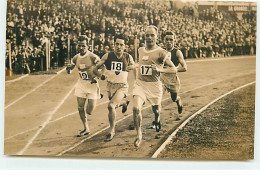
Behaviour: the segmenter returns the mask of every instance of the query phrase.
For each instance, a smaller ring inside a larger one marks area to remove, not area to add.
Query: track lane
[[[193,63],[189,65],[189,70],[187,73],[180,73],[181,78],[182,82],[182,89],[186,89],[190,87],[194,87],[193,83],[189,83],[192,81],[196,81],[199,85],[203,85],[207,81],[217,81],[218,79],[224,77],[221,75],[216,76],[213,72],[209,71],[208,68],[212,66],[212,64],[207,66],[206,70],[210,72],[206,77],[206,79],[202,78],[201,72],[203,72],[202,68],[200,63],[196,63],[199,66],[197,66]],[[57,122],[65,123],[65,126],[74,124],[76,126],[77,126],[81,125],[78,116],[77,111],[75,114],[76,105],[77,104],[73,102],[73,98],[75,101],[75,98],[72,94],[67,101],[65,101],[64,105],[61,106],[60,110],[59,110],[54,114],[52,119],[50,120],[51,124],[52,125]],[[249,72],[255,73],[255,70],[254,63],[250,63],[246,65],[245,64],[241,59],[234,59],[234,61],[239,61],[243,63],[237,67],[240,68],[244,66],[241,71],[239,71],[239,74],[245,74]],[[93,126],[96,126],[100,125],[99,127],[104,125],[107,120],[106,106],[103,106],[101,110],[101,111],[105,111],[104,112],[102,116],[103,117],[96,120],[96,116],[95,114],[95,118],[92,118],[93,122]],[[230,61],[230,60],[219,61],[217,60],[212,60],[212,63],[219,63],[228,62],[224,67],[223,71],[229,70],[233,65],[229,65]],[[63,118],[63,117],[65,113],[65,116],[67,111],[71,111],[67,114],[75,113],[70,116]],[[237,72],[233,73],[230,73],[232,74],[225,77],[226,78],[231,77],[237,74]],[[69,118],[76,119],[73,121],[79,121],[75,124],[75,122],[71,123],[72,119],[71,121]],[[36,128],[40,126],[39,125],[35,125],[35,126],[30,129],[38,129]],[[54,122],[51,122],[59,118],[61,118],[62,120]],[[102,118],[105,123],[101,125]],[[74,110],[72,110],[71,106],[75,106]],[[21,136],[17,136],[14,138],[22,138]],[[48,142],[47,138],[46,137],[45,140],[47,144]],[[250,57],[251,60],[256,58],[254,57]],[[38,149],[33,147],[34,148],[31,150],[31,149],[28,151],[34,151],[32,150],[34,149]],[[188,72],[192,73],[192,77],[188,73]],[[64,74],[60,76],[62,76],[69,77]],[[94,132],[99,128],[94,128]],[[104,85],[100,88],[104,89]],[[64,122],[64,118],[68,121]],[[42,137],[42,139],[44,139],[44,135],[40,137]],[[206,62],[211,64],[211,61]],[[193,67],[191,68],[190,69],[190,65]],[[59,79],[58,81],[60,83],[61,83]],[[27,132],[30,133],[30,130]],[[99,112],[100,114],[100,110],[98,110]],[[49,136],[50,138],[50,135],[46,135]],[[63,126],[64,128],[64,123]],[[43,132],[45,131],[44,129]],[[18,140],[13,140],[16,141]]]

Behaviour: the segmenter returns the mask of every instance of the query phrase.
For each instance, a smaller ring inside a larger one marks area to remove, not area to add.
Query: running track
[[[75,136],[81,128],[81,122],[77,113],[77,107],[75,98],[73,88],[77,80],[78,75],[75,70],[71,75],[67,75],[65,71],[61,71],[58,75],[31,75],[16,81],[6,83],[5,110],[5,154],[16,155],[62,155],[68,151],[80,146],[84,142],[107,129],[108,124],[107,113],[107,100],[105,82],[101,80],[101,92],[105,94],[104,98],[98,101],[98,105],[93,115],[89,117],[90,122],[91,134],[88,138],[76,138]],[[249,75],[248,82],[255,81],[255,69],[256,56],[245,56],[243,57],[234,57],[223,59],[188,60],[188,72],[179,74],[182,82],[181,92],[186,92],[205,87],[212,84],[234,78],[239,79]],[[127,118],[131,118],[131,104],[130,108],[124,116],[118,111],[117,119],[122,121]],[[129,82],[130,86],[129,94],[131,93],[133,84],[133,74],[130,74]],[[165,94],[164,99],[169,98],[169,94]],[[98,143],[104,141],[95,141]],[[135,131],[131,132],[135,135]],[[131,143],[133,139],[128,141]],[[149,106],[144,107],[149,108]]]

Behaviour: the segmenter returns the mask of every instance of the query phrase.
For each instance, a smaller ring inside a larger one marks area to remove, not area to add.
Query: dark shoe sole
[[[153,123],[152,123],[155,127],[156,132],[159,132],[161,128],[161,124],[159,120],[159,122],[153,121]]]
[[[182,114],[183,108],[182,101],[180,105],[179,101],[181,101],[181,99],[177,101],[176,102],[178,109],[178,113],[181,114]]]
[[[112,140],[113,139],[115,134],[112,135],[111,133],[107,134],[106,137],[105,142],[108,142]]]
[[[122,113],[125,113],[127,110],[128,106],[130,102],[131,101],[126,101],[126,104],[122,106]]]
[[[86,132],[84,131],[84,132],[81,131],[80,134],[77,135],[77,137],[82,137],[82,136],[85,136],[88,135],[90,132]],[[85,133],[84,132],[85,132]]]

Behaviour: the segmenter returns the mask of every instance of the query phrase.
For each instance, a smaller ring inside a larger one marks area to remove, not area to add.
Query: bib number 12
[[[85,72],[79,72],[80,78],[82,78],[84,80],[88,80],[89,78],[88,79],[88,74]]]

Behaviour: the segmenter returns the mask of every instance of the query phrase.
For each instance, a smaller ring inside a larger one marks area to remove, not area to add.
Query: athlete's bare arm
[[[93,73],[97,76],[100,77],[104,72],[105,69],[103,67],[104,65],[100,67],[95,71],[93,69]],[[93,59],[94,57],[93,62],[95,66],[95,68],[100,61],[101,63],[101,60],[98,56],[94,54]]]
[[[74,56],[71,61],[71,65],[70,63],[66,68],[67,73],[70,74],[71,73],[71,69],[72,71],[76,65],[76,56]]]
[[[177,69],[170,59],[170,56],[167,56],[165,60],[165,64],[164,65],[168,67],[171,67],[169,68],[163,68],[163,65],[160,66],[158,65],[154,62],[153,63],[151,66],[153,70],[157,71],[161,73],[171,73],[175,74],[177,73]]]
[[[129,56],[130,60],[129,58],[129,64],[126,68],[126,71],[134,70],[136,67],[135,63],[132,56],[130,54]]]
[[[108,57],[108,53],[107,53],[101,58],[102,59],[98,61],[94,69],[93,68],[93,73],[97,75],[98,76],[100,76],[100,72],[101,74],[105,69],[105,68],[104,64]],[[102,71],[101,73],[99,69],[102,69]]]
[[[177,70],[179,72],[186,72],[187,70],[187,65],[184,59],[184,57],[181,51],[179,50],[177,50],[176,55],[178,58],[180,64],[178,65]]]

